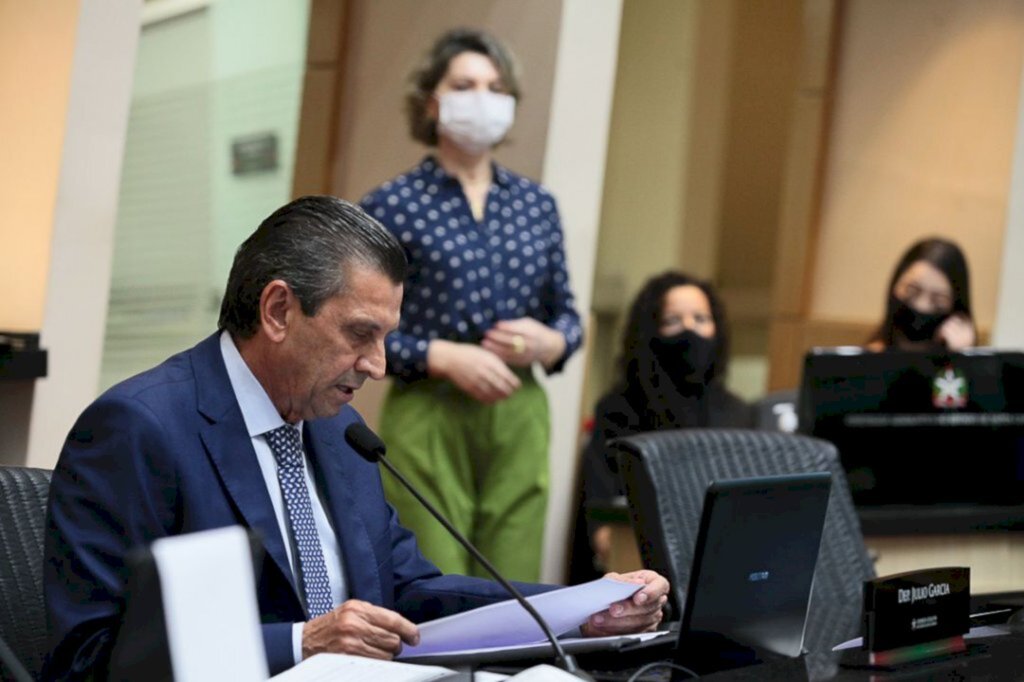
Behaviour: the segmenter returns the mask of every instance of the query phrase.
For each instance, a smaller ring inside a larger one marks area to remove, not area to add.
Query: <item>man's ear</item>
[[[299,302],[288,284],[284,280],[277,279],[268,283],[263,289],[260,299],[260,326],[267,339],[277,343],[283,341],[287,334],[289,327],[294,321],[294,317],[299,310]]]

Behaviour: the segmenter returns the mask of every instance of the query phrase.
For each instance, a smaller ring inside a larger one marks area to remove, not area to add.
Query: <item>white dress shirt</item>
[[[286,424],[266,392],[242,358],[229,333],[225,331],[220,334],[220,346],[230,383],[244,419],[273,507],[300,598],[304,600],[303,591],[297,587],[302,583],[296,578],[299,574],[298,559],[277,474],[277,462],[263,434]],[[308,456],[303,452],[305,478],[313,509],[315,523],[323,549],[333,605],[337,608],[347,597],[341,551],[337,537],[312,476]],[[304,623],[296,623],[293,627],[293,653],[297,664],[302,660],[302,631]],[[301,439],[303,422],[295,424]]]

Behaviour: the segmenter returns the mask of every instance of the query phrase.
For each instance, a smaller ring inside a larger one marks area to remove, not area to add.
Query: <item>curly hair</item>
[[[438,38],[421,63],[409,76],[410,89],[406,96],[406,109],[411,137],[429,146],[436,146],[438,142],[436,123],[427,113],[427,104],[447,72],[451,60],[463,52],[475,52],[488,57],[494,65],[505,87],[506,92],[518,101],[521,95],[519,84],[518,66],[512,53],[492,35],[477,29],[460,28],[449,31]]]
[[[708,385],[724,379],[727,369],[729,350],[729,333],[724,306],[710,283],[678,271],[666,271],[649,279],[640,290],[630,308],[622,337],[621,353],[617,362],[618,379],[617,384],[621,391],[642,391],[647,401],[648,418],[653,422],[650,426],[664,426],[672,423],[671,407],[677,400],[677,390],[658,362],[651,347],[651,341],[659,335],[663,307],[668,291],[678,286],[694,286],[701,290],[707,298],[716,330],[714,341],[714,358],[705,377]]]
[[[972,320],[970,300],[969,271],[965,256],[957,244],[951,241],[935,237],[920,240],[914,244],[903,254],[894,271],[886,291],[886,310],[885,317],[868,340],[868,344],[880,342],[887,348],[894,344],[894,319],[896,308],[893,293],[896,284],[902,275],[915,263],[921,261],[928,263],[944,274],[950,283],[953,294],[953,302],[952,313],[960,313]]]

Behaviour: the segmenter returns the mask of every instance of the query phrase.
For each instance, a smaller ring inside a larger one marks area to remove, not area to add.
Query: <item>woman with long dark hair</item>
[[[976,345],[977,336],[971,313],[968,265],[961,249],[953,242],[939,238],[928,238],[913,244],[904,254],[897,265],[889,283],[885,317],[867,343],[869,349],[927,350],[942,349],[957,351]]]
[[[723,305],[710,283],[681,272],[667,271],[648,280],[633,301],[623,330],[621,354],[618,359],[616,385],[597,402],[593,435],[584,455],[583,488],[584,505],[621,494],[621,485],[615,463],[606,457],[607,442],[612,438],[661,429],[714,427],[753,427],[756,419],[752,408],[724,386],[729,353],[729,334]],[[591,543],[598,560],[608,552],[608,530],[591,525]]]

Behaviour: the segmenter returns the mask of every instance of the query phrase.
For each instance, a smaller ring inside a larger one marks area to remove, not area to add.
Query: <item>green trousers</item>
[[[445,381],[426,379],[407,384],[395,381],[386,397],[381,416],[380,435],[387,444],[389,457],[421,492],[509,579],[536,582],[539,578],[549,480],[548,457],[550,423],[547,396],[530,373],[521,372],[522,387],[506,400],[490,405],[479,403]],[[400,522],[415,533],[421,551],[444,572],[490,577],[426,510],[386,471],[382,471],[386,496],[398,511]]]

